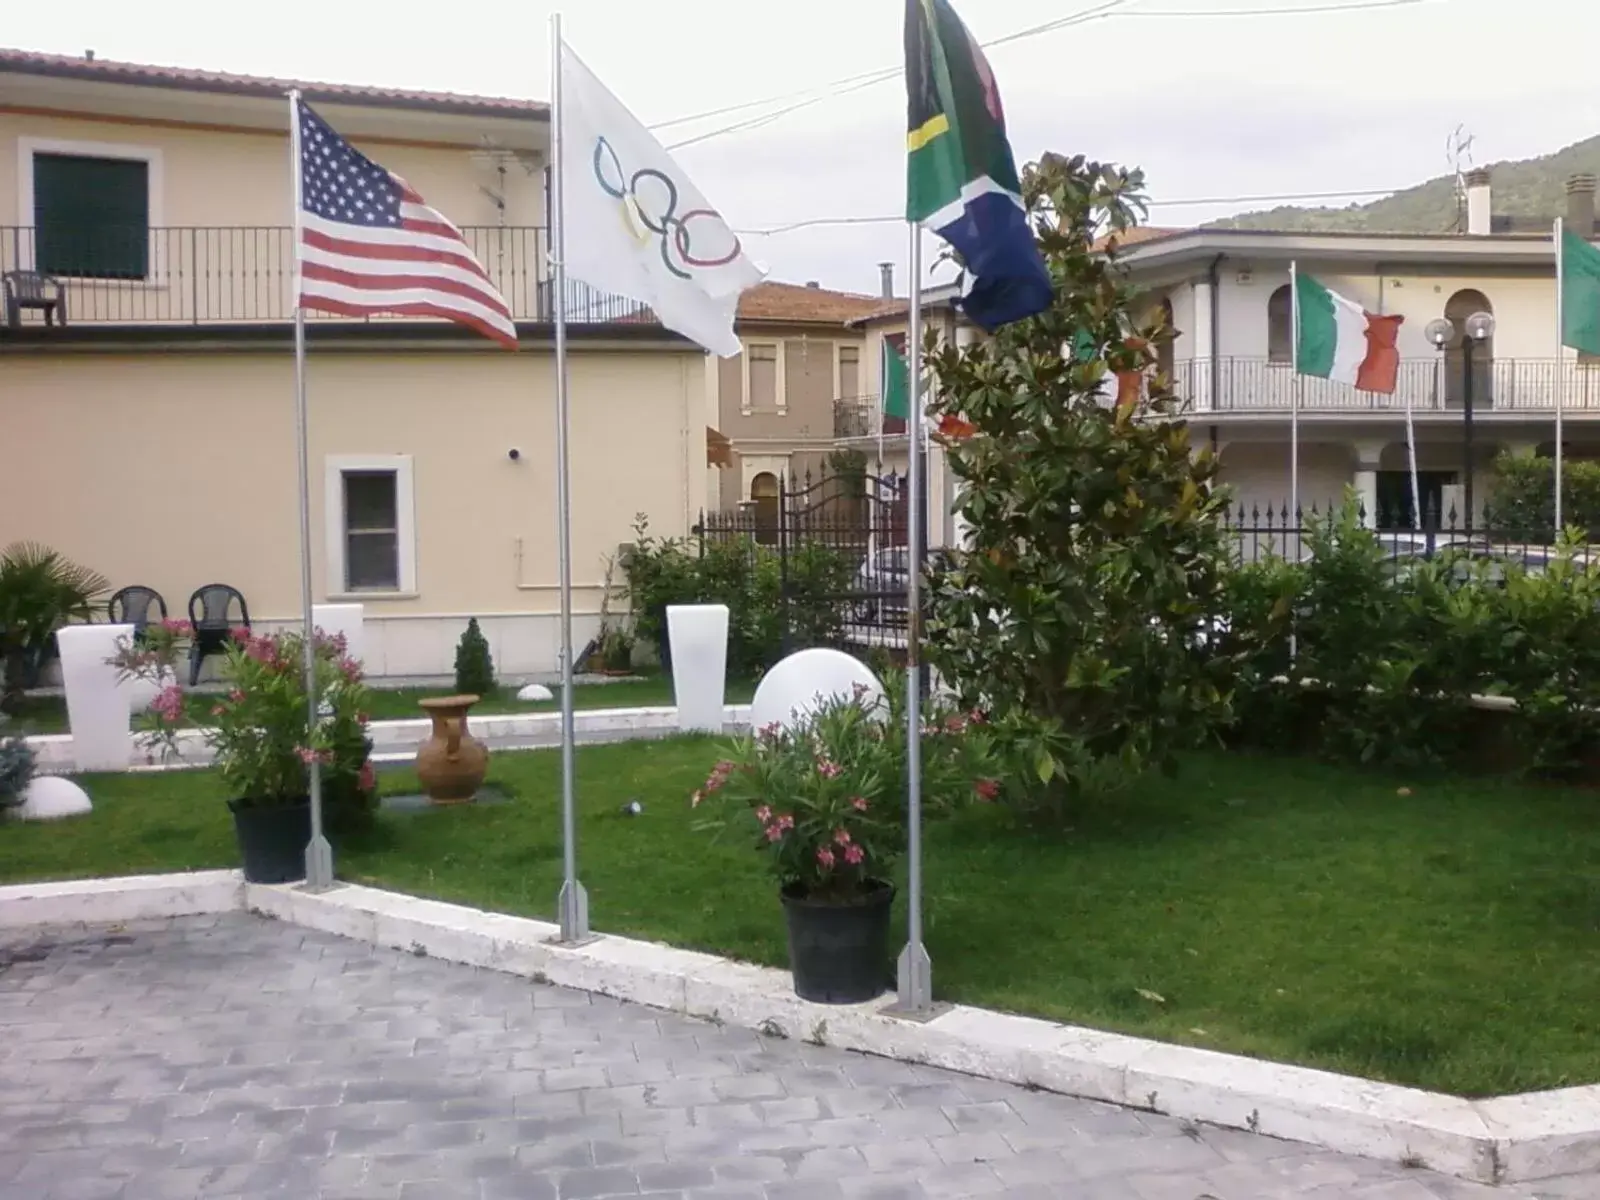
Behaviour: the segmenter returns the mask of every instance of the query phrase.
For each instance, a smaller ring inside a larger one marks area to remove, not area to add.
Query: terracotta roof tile
[[[1116,238],[1119,247],[1127,248],[1138,244],[1176,235],[1189,231],[1182,228],[1147,226],[1136,226],[1125,231]],[[1091,248],[1095,252],[1104,252],[1112,238],[1108,235],[1096,240]]]
[[[425,91],[324,83],[47,54],[0,47],[0,73],[32,74],[251,96],[279,98],[292,89],[299,89],[311,100],[466,113],[548,115],[548,105],[534,101]]]
[[[748,290],[741,297],[737,315],[740,321],[842,324],[868,314],[885,303],[882,298],[769,281]]]

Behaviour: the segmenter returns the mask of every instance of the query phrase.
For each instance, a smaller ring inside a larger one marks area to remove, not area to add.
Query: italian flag
[[[1295,363],[1297,372],[1351,385],[1362,391],[1391,394],[1396,390],[1399,359],[1396,343],[1403,316],[1379,316],[1366,311],[1363,306],[1330,290],[1309,275],[1295,273],[1295,296],[1297,316]]]

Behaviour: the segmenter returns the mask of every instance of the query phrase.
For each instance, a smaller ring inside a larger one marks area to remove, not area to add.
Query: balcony
[[[839,398],[834,401],[833,436],[838,440],[905,436],[907,422],[902,418],[883,415],[881,397],[876,394],[862,396]]]
[[[64,245],[56,238],[42,248],[33,228],[0,226],[0,273],[38,269],[62,283],[68,326],[130,326],[239,325],[291,322],[294,231],[289,227],[155,227],[122,246],[97,236],[93,245]],[[473,226],[461,231],[518,322],[548,323],[553,319],[552,288],[548,272],[547,231],[542,227]],[[577,324],[637,323],[653,319],[638,302],[570,281],[567,286],[567,320]],[[307,312],[308,321],[325,324],[417,322],[411,317],[351,318]],[[44,325],[42,311],[23,309],[18,315],[23,330]],[[0,335],[5,332],[7,314],[0,313]]]
[[[1289,363],[1242,357],[1183,360],[1174,365],[1173,385],[1187,413],[1287,414],[1294,405],[1298,388],[1301,413],[1403,413],[1409,405],[1414,413],[1459,412],[1464,408],[1466,381],[1462,361],[1454,355],[1402,360],[1395,392],[1391,395],[1360,391],[1353,387],[1316,378],[1297,376]],[[1548,358],[1498,358],[1473,364],[1472,392],[1475,413],[1553,412],[1559,393],[1566,410],[1600,410],[1600,364]]]

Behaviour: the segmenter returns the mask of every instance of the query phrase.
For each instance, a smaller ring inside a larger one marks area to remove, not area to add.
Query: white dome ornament
[[[542,702],[554,700],[554,695],[551,689],[543,684],[531,683],[522,687],[518,692],[516,697],[519,702]]]
[[[92,806],[87,794],[82,787],[70,779],[59,776],[41,775],[33,779],[23,791],[23,804],[13,811],[18,819],[35,821],[59,819],[91,812]]]
[[[794,653],[777,663],[762,679],[752,700],[750,722],[752,730],[759,731],[774,725],[786,730],[804,723],[814,711],[830,700],[855,698],[860,687],[859,703],[866,709],[887,714],[883,686],[873,672],[858,660],[844,652],[823,648],[811,648]]]

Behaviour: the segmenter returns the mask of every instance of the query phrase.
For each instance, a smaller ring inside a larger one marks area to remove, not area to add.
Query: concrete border
[[[783,1036],[1309,1144],[1337,1152],[1412,1163],[1485,1184],[1516,1183],[1600,1170],[1600,1085],[1474,1101],[1304,1068],[958,1006],[923,1024],[886,1015],[887,1000],[849,1008],[808,1004],[794,996],[787,972],[724,960],[711,955],[609,935],[579,947],[557,945],[557,925],[352,884],[315,895],[295,886],[247,885],[236,871],[0,886],[0,927],[94,923],[243,910],[324,932]]]
[[[580,741],[627,733],[666,735],[679,731],[676,706],[576,710],[574,717],[575,733]],[[469,730],[474,736],[486,739],[550,739],[554,745],[560,738],[560,712],[491,714],[469,717]],[[375,761],[396,763],[413,754],[431,730],[431,722],[425,718],[375,721],[369,727]],[[73,737],[69,734],[31,735],[25,739],[35,754],[39,771],[54,774],[75,772]],[[178,735],[179,760],[166,764],[131,765],[132,770],[191,769],[209,765],[214,755],[199,729],[184,729]],[[729,733],[749,726],[749,704],[726,704],[723,716]]]

